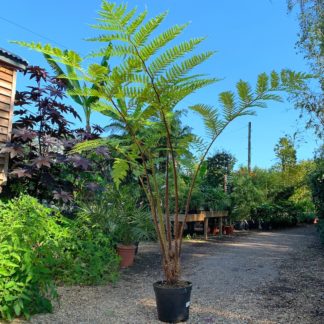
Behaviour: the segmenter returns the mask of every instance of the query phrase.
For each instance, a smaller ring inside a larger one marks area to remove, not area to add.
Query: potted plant
[[[93,96],[100,98],[91,108],[113,120],[118,127],[120,135],[104,139],[88,141],[76,146],[75,151],[89,150],[100,145],[106,145],[120,154],[114,160],[112,175],[117,188],[130,172],[138,181],[146,195],[162,255],[162,265],[165,277],[161,281],[154,283],[159,319],[168,322],[184,321],[188,318],[192,283],[181,279],[180,260],[184,227],[197,177],[200,171],[202,164],[217,138],[232,121],[241,116],[254,114],[253,107],[264,107],[266,100],[281,100],[275,91],[292,91],[302,87],[305,74],[285,70],[280,73],[273,72],[269,75],[263,73],[258,76],[254,91],[247,82],[240,80],[236,86],[236,91],[226,91],[219,94],[218,109],[201,103],[188,108],[202,117],[207,132],[208,142],[204,144],[202,139],[193,135],[180,139],[176,136],[175,127],[176,107],[187,96],[204,87],[214,84],[217,80],[198,73],[192,75],[191,70],[199,66],[213,55],[212,51],[196,54],[190,54],[204,39],[196,38],[176,44],[175,40],[188,24],[172,26],[162,33],[155,32],[168,13],[161,14],[147,20],[147,10],[138,14],[135,9],[129,11],[126,4],[119,4],[103,1],[97,24],[92,27],[100,30],[102,34],[91,39],[105,45],[92,56],[96,57],[108,56],[112,59],[107,67],[92,63],[85,70],[81,56],[73,51],[64,51],[47,45],[19,43],[51,56],[52,61],[69,65],[69,73],[63,77],[74,80],[82,80],[96,86],[69,91],[70,95]],[[182,158],[194,144],[196,153],[195,162],[187,173],[188,177],[188,192],[184,206],[179,206],[179,175],[186,165]],[[184,208],[184,221],[180,222],[179,211]],[[171,204],[175,209],[170,210]]]
[[[111,199],[111,207],[109,211],[113,226],[111,228],[111,233],[113,238],[117,243],[117,252],[121,259],[121,267],[126,268],[132,265],[134,261],[135,255],[137,252],[139,241],[145,241],[154,239],[154,228],[147,208],[142,203],[138,201],[137,192],[132,186],[125,185],[117,191],[116,187]]]

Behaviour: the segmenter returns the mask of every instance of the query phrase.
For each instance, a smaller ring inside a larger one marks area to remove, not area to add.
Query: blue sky
[[[150,17],[168,9],[169,15],[160,30],[179,23],[192,22],[181,37],[186,40],[191,37],[204,36],[208,37],[199,50],[217,50],[216,54],[202,66],[200,71],[222,79],[223,80],[185,99],[179,107],[183,108],[196,103],[217,104],[218,92],[234,89],[235,83],[241,78],[254,84],[259,73],[288,68],[300,71],[308,71],[301,54],[297,55],[294,47],[297,39],[298,27],[296,13],[287,14],[286,0],[203,0],[199,1],[195,0],[133,0],[128,2],[130,7],[137,4],[139,11],[147,7]],[[84,55],[95,48],[96,44],[82,40],[97,34],[88,26],[94,22],[102,1],[96,0],[87,1],[65,0],[46,1],[34,0],[12,0],[2,3],[0,15],[0,27],[1,33],[0,46],[21,56],[34,65],[47,66],[40,54],[31,51],[8,42],[12,40],[35,41],[72,49]],[[224,149],[234,154],[238,161],[237,165],[247,165],[247,122],[252,121],[252,166],[269,167],[275,163],[274,147],[280,137],[286,134],[292,135],[299,130],[297,155],[299,160],[312,158],[314,150],[318,145],[312,132],[304,130],[304,121],[298,118],[298,111],[294,110],[291,103],[269,103],[269,108],[259,111],[256,117],[246,117],[236,120],[219,138],[212,151]],[[194,116],[190,114],[183,121],[192,127],[196,133],[203,135],[202,123]],[[26,83],[21,76],[18,80],[18,89],[22,89]],[[99,123],[101,119],[95,114],[92,122]]]

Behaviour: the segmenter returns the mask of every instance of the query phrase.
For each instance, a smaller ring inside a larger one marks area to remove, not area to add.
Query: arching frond
[[[156,28],[160,25],[167,15],[167,12],[165,12],[160,14],[155,17],[151,18],[148,22],[144,23],[134,35],[132,39],[133,39],[134,43],[139,47],[143,45]]]
[[[205,38],[195,38],[188,41],[183,42],[178,45],[173,46],[172,48],[168,49],[161,54],[160,56],[156,57],[153,61],[149,66],[149,69],[153,76],[155,76],[159,73],[161,73],[172,63],[178,59],[191,52],[196,46],[202,42]]]
[[[214,53],[213,51],[209,51],[204,53],[195,55],[185,60],[178,64],[174,64],[171,68],[166,71],[165,77],[162,77],[158,79],[158,83],[162,82],[173,83],[177,82],[179,78],[181,78],[187,75],[191,70],[204,62],[211,57]]]
[[[70,152],[70,154],[81,153],[85,151],[88,151],[93,150],[101,146],[103,146],[107,145],[107,139],[99,138],[101,139],[98,139],[90,140],[79,143],[73,147],[73,148]]]
[[[194,111],[196,112],[202,117],[206,131],[210,138],[214,137],[218,134],[220,130],[222,125],[219,119],[219,113],[214,107],[206,105],[200,104],[198,105],[190,106],[189,108]]]
[[[126,177],[129,169],[129,165],[127,161],[123,159],[117,158],[115,158],[114,161],[112,169],[112,177],[115,184],[118,189],[120,184]]]
[[[146,17],[148,12],[146,10],[141,13],[126,27],[127,31],[130,36],[134,34],[134,33],[137,29],[142,23]]]
[[[162,48],[171,41],[175,39],[187,26],[189,24],[185,24],[181,25],[176,25],[171,27],[164,32],[160,34],[157,36],[142,48],[141,47],[140,53],[141,57],[146,61],[147,60],[159,50]]]
[[[79,54],[74,51],[70,50],[66,51],[62,51],[61,49],[54,47],[53,47],[49,44],[43,45],[40,43],[30,42],[15,41],[11,42],[19,45],[36,51],[51,56],[53,61],[74,67],[75,69],[83,71],[82,70],[81,65],[82,59]]]

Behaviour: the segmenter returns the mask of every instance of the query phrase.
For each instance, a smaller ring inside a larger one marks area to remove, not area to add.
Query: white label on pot
[[[186,307],[189,307],[190,305],[190,301],[186,302]]]

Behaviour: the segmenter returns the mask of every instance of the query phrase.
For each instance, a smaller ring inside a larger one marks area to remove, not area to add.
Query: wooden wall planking
[[[6,64],[5,67],[1,61],[0,63],[0,149],[11,137],[11,133],[13,112],[16,84],[16,72],[14,68],[8,67]],[[0,185],[6,182],[8,169],[9,158],[8,154],[0,154]]]

